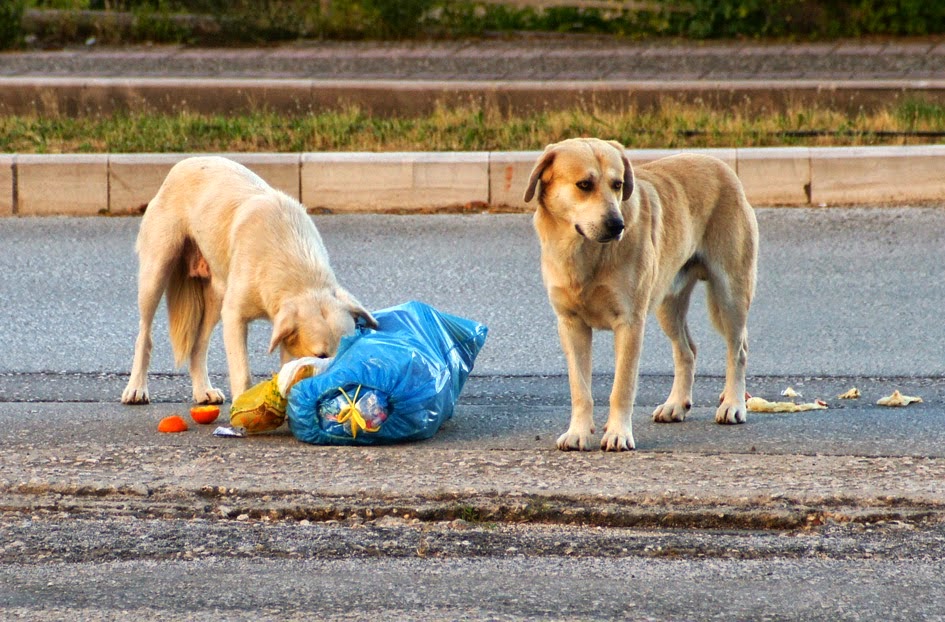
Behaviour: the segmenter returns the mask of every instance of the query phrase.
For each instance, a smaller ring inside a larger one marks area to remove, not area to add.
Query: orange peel
[[[183,418],[179,415],[175,414],[164,418],[158,423],[158,431],[164,433],[175,433],[187,431],[189,429],[187,424]]]
[[[217,419],[220,413],[220,409],[219,406],[213,405],[198,405],[200,406],[195,406],[190,409],[190,416],[197,424],[211,424]]]

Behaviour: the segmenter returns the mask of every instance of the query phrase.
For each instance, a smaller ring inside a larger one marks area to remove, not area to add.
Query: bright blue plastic
[[[373,313],[379,325],[377,331],[360,326],[354,335],[344,338],[332,364],[321,374],[300,381],[290,389],[288,403],[288,420],[291,431],[301,441],[321,445],[363,445],[388,444],[426,439],[434,435],[443,423],[451,417],[461,390],[486,339],[487,327],[467,319],[442,313],[423,303],[409,302]],[[360,384],[360,392],[374,391],[388,400],[387,418],[376,432],[359,431],[355,438],[339,423],[322,418],[319,414],[319,403],[336,398],[342,388],[352,397]]]

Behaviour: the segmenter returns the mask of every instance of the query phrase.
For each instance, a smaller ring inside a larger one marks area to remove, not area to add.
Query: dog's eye
[[[621,190],[623,186],[623,182],[619,180],[612,182],[612,188],[616,191],[617,191]]]
[[[592,182],[587,180],[583,180],[576,183],[576,186],[583,191],[588,191],[592,190],[593,186]]]

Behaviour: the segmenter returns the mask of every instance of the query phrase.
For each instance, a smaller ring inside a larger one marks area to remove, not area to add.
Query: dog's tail
[[[205,292],[206,280],[191,276],[187,251],[172,266],[166,291],[170,338],[176,366],[180,368],[188,361],[198,336],[206,307]]]

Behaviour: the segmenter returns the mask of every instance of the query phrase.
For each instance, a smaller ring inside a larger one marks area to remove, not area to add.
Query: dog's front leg
[[[593,401],[591,387],[591,365],[592,329],[576,316],[563,317],[558,315],[558,331],[564,353],[567,361],[572,410],[569,429],[557,439],[557,448],[563,450],[591,450],[591,436],[594,432],[593,421]]]
[[[223,335],[228,364],[232,399],[234,400],[250,386],[251,380],[249,368],[247,345],[247,320],[236,311],[224,305],[222,312]]]
[[[619,324],[614,328],[615,374],[610,400],[610,409],[604,435],[601,441],[601,449],[607,451],[622,451],[635,449],[635,443],[632,432],[632,414],[635,397],[638,367],[642,346],[645,318]]]

